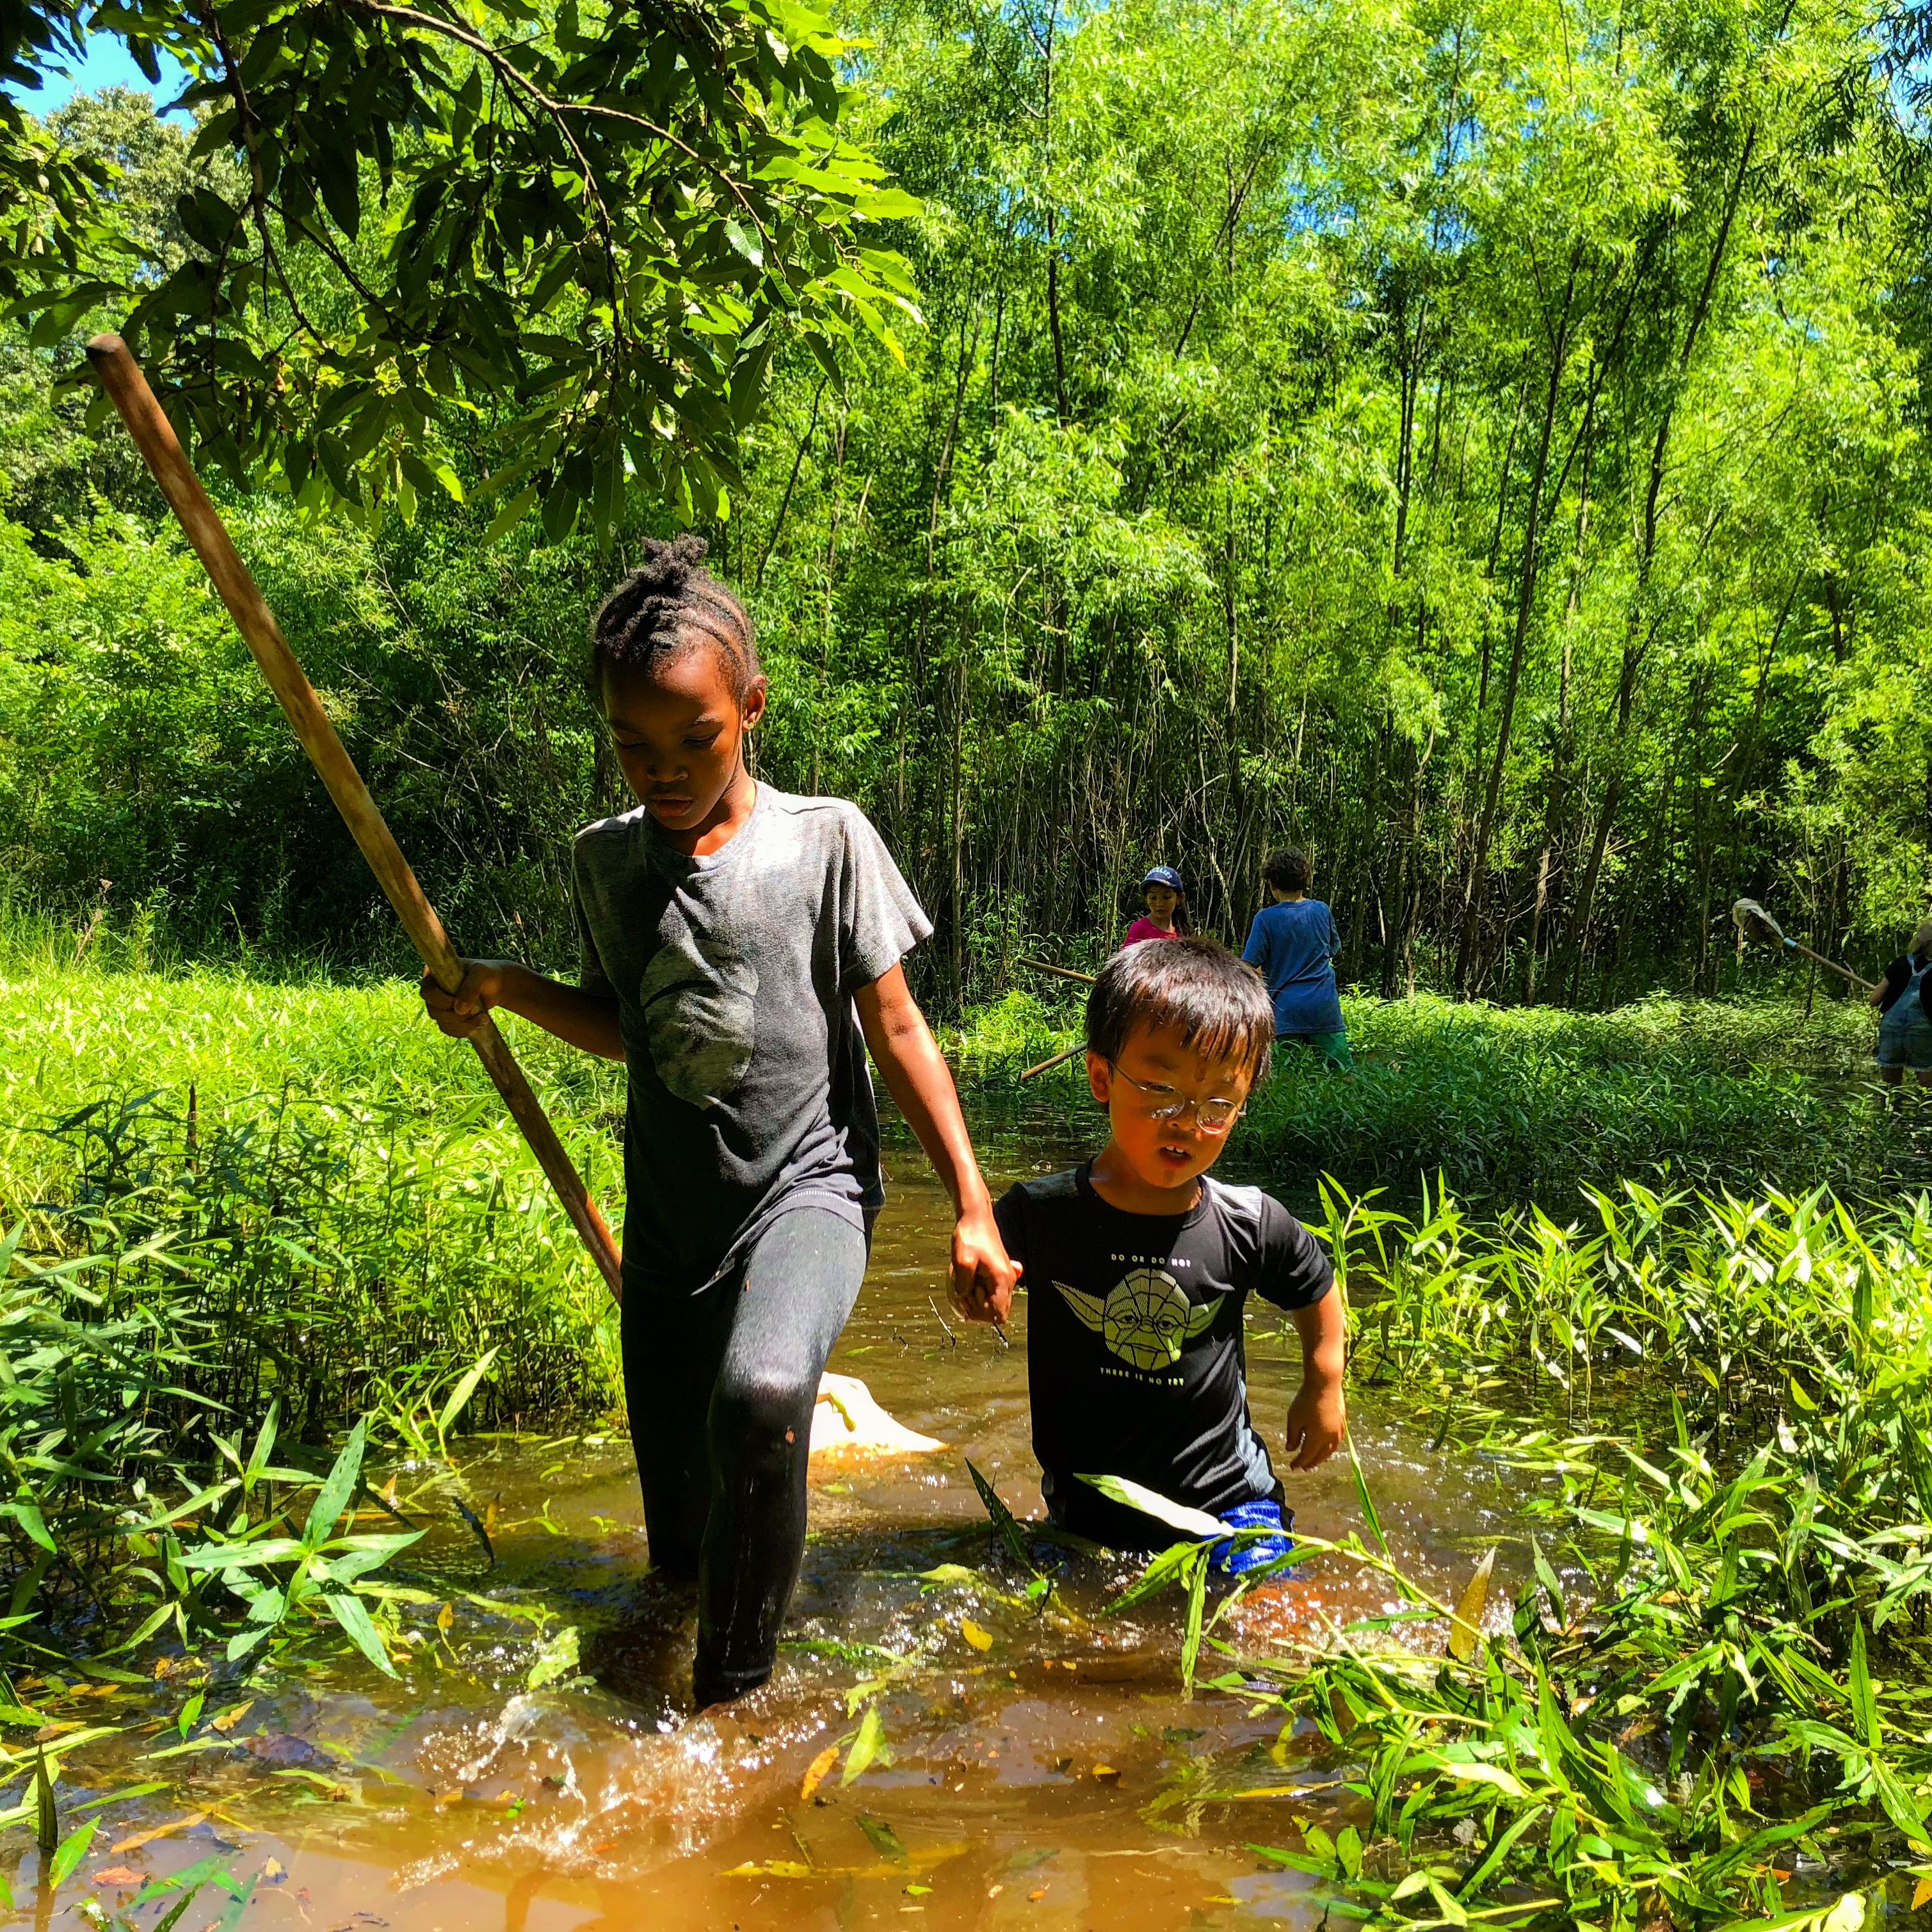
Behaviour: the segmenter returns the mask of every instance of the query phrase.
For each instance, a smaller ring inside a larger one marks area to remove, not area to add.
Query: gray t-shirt
[[[724,1272],[781,1208],[810,1202],[859,1224],[882,1201],[875,1102],[852,995],[887,972],[932,929],[875,830],[856,806],[840,799],[790,796],[760,784],[749,820],[720,852],[695,860],[674,849],[643,808],[586,826],[574,839],[572,886],[586,991],[616,994],[628,1069],[623,1264],[626,1288],[696,1290]]]

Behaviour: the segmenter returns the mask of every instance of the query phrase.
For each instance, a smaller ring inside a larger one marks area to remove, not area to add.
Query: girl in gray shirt
[[[627,1398],[653,1566],[698,1580],[699,1621],[692,1691],[698,1707],[740,1695],[767,1679],[803,1550],[811,1418],[824,1366],[856,1297],[880,1192],[877,1118],[866,1056],[870,1052],[955,1202],[952,1295],[963,1314],[1004,1317],[1017,1272],[1002,1245],[947,1069],[906,986],[901,960],[932,928],[874,828],[848,801],[788,796],[751,779],[742,750],[766,700],[749,618],[736,598],[704,568],[701,539],[648,544],[646,561],[607,598],[592,624],[593,674],[602,710],[637,808],[585,827],[574,842],[572,886],[584,964],[576,988],[507,960],[472,961],[454,996],[424,976],[424,998],[442,1030],[462,1036],[493,1006],[518,1012],[566,1040],[627,1064],[622,1333]]]

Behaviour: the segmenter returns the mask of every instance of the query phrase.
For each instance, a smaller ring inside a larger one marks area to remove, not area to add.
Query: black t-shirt
[[[1881,982],[1880,1012],[1888,1013],[1908,985],[1919,963],[1918,955],[1899,957],[1888,964]],[[1925,982],[1922,980],[1919,994],[1920,1008],[1932,1018],[1932,1007],[1928,1007]]]
[[[1282,1491],[1248,1414],[1243,1334],[1244,1303],[1250,1290],[1284,1310],[1308,1306],[1330,1291],[1333,1272],[1323,1250],[1287,1210],[1260,1190],[1202,1179],[1198,1204],[1184,1216],[1153,1216],[1125,1213],[1101,1199],[1090,1184],[1090,1164],[1013,1186],[999,1202],[995,1215],[1009,1252],[1024,1267],[1033,1438],[1049,1511],[1064,1528],[1118,1548],[1163,1547],[1176,1539],[1172,1529],[1111,1501],[1076,1478],[1076,1472],[1123,1476],[1192,1507],[1216,1514]]]

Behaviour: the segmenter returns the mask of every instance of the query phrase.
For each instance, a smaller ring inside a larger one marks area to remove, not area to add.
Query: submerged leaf
[[[802,1803],[808,1803],[812,1801],[820,1786],[836,1764],[838,1756],[838,1747],[836,1743],[826,1746],[815,1756],[806,1770],[800,1786],[800,1799]]]
[[[906,1863],[908,1858],[908,1849],[888,1823],[862,1815],[856,1820],[860,1828],[872,1845],[881,1856],[893,1863]]]
[[[534,1691],[576,1670],[580,1657],[580,1634],[575,1626],[567,1626],[546,1640],[526,1678],[526,1689]]]

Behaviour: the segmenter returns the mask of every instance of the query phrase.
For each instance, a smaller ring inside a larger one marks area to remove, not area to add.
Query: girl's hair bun
[[[760,671],[752,620],[737,598],[704,567],[708,547],[703,537],[688,532],[670,539],[646,539],[642,564],[629,573],[607,597],[593,618],[591,630],[593,678],[598,659],[646,668],[670,659],[700,642],[710,642],[720,652],[736,698],[741,704]]]

